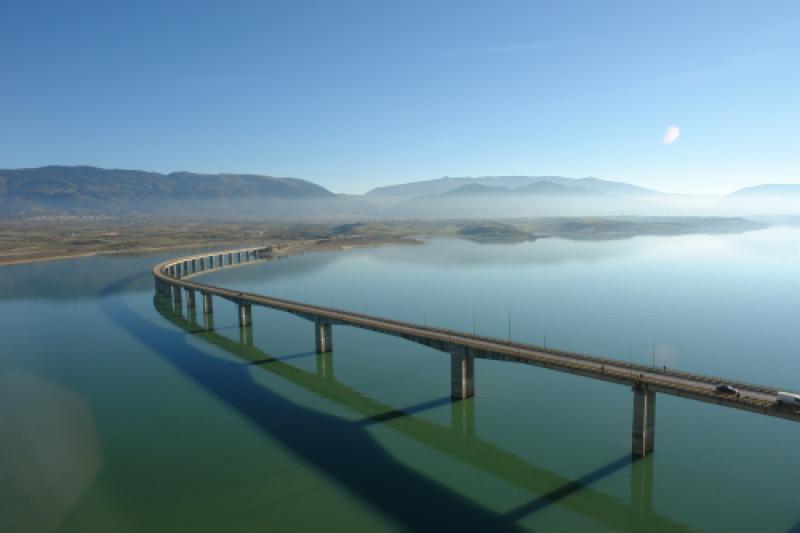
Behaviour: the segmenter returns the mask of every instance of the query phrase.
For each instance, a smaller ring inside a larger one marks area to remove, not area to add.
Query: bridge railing
[[[469,333],[457,330],[413,323],[359,312],[298,302],[282,298],[244,293],[201,283],[194,280],[198,275],[216,271],[220,268],[208,269],[191,273],[192,281],[184,280],[171,276],[168,270],[169,265],[176,265],[192,259],[246,251],[244,249],[210,253],[173,259],[156,266],[153,270],[174,283],[198,290],[208,290],[226,299],[235,299],[258,305],[264,305],[256,299],[266,300],[296,308],[301,308],[311,313],[318,312],[322,314],[333,313],[359,319],[381,322],[457,338],[469,339],[517,349],[533,351],[548,355],[563,357],[594,364],[613,366],[630,370],[634,372],[644,372],[686,379],[709,384],[717,384],[722,381],[717,377],[670,368],[655,367],[607,357],[596,356],[567,350],[546,347],[530,343],[523,343],[501,338]],[[767,394],[777,394],[778,388],[743,381],[726,379],[724,383],[737,387]],[[249,261],[226,266],[246,265],[257,261]],[[263,249],[248,248],[250,252]]]

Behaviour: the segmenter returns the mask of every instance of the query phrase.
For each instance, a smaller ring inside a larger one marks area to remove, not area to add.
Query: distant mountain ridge
[[[187,172],[175,172],[168,174],[135,170],[105,169],[88,166],[48,166],[39,168],[0,170],[0,214],[24,216],[53,213],[110,214],[152,212],[165,203],[185,204],[192,201],[214,202],[235,200],[316,199],[336,198],[334,194],[323,187],[305,180],[246,174],[203,174]]]
[[[569,188],[580,188],[618,196],[636,197],[655,196],[663,194],[661,192],[625,183],[589,177],[581,178],[571,178],[559,176],[485,176],[481,177],[446,177],[430,180],[412,182],[375,188],[366,193],[366,197],[383,198],[390,198],[400,201],[446,193],[468,185],[477,185],[490,187],[521,190],[519,188],[545,183],[553,184]]]
[[[345,220],[393,218],[433,219],[452,218],[514,218],[560,216],[577,216],[731,214],[738,215],[800,214],[800,184],[768,184],[745,188],[723,197],[702,198],[662,192],[622,182],[589,177],[571,178],[560,176],[508,176],[448,177],[379,187],[363,195],[336,194],[321,186],[303,179],[250,174],[173,172],[168,174],[136,170],[106,169],[90,166],[48,166],[37,168],[0,170],[0,218],[106,217],[163,218],[189,220],[301,220],[338,219]]]
[[[785,195],[800,196],[800,184],[762,184],[741,189],[734,192],[727,196],[731,197],[760,196],[781,196]]]
[[[419,200],[430,198],[441,198],[459,196],[472,196],[476,197],[485,196],[511,195],[517,197],[521,195],[573,196],[584,196],[591,197],[606,196],[606,194],[596,189],[578,186],[568,186],[546,181],[542,181],[518,187],[510,188],[471,183],[461,186],[443,193],[415,199]]]
[[[106,169],[88,166],[49,166],[29,169],[0,170],[0,195],[9,198],[67,198],[75,200],[110,200],[120,198],[154,199],[190,197],[204,198],[250,196],[315,197],[329,197],[334,195],[325,188],[305,180],[293,178],[277,178],[269,176],[246,174],[202,174],[187,172],[175,172],[168,174],[134,170]]]

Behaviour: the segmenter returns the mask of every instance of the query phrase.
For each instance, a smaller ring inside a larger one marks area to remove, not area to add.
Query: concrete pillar
[[[190,273],[189,265],[189,261],[187,260],[183,262],[183,275],[186,275]]]
[[[460,437],[465,438],[470,438],[475,436],[475,422],[474,401],[459,401],[451,403],[451,427],[454,433]]]
[[[202,292],[203,302],[203,308],[204,314],[213,314],[213,301],[211,293]]]
[[[172,288],[173,303],[177,307],[181,306],[182,300],[182,288],[175,284]]]
[[[451,398],[457,400],[465,399],[474,396],[474,357],[470,354],[468,349],[461,348],[453,351],[451,354]]]
[[[191,262],[191,271],[192,273],[196,273],[197,271],[197,261],[196,259],[192,259]]]
[[[214,321],[213,314],[205,312],[203,315],[203,327],[205,331],[214,331]]]
[[[218,266],[220,267],[224,266],[224,259],[223,254],[219,254],[218,259]]]
[[[195,289],[186,289],[187,303],[187,307],[188,309],[192,309],[196,307]]]
[[[211,256],[208,256],[208,269],[211,269],[215,268],[213,255],[209,255]]]
[[[228,256],[228,263],[229,265],[233,265],[234,264],[233,257],[233,253],[229,253]]]
[[[632,435],[632,454],[637,457],[643,457],[652,452],[654,447],[655,413],[655,392],[648,389],[646,385],[637,385],[632,388],[634,396],[633,414]]]
[[[326,353],[332,351],[332,332],[331,325],[327,320],[321,319],[317,319],[315,322],[315,335],[316,353]]]
[[[239,327],[250,327],[252,324],[252,318],[251,303],[241,302],[238,305]]]
[[[250,261],[250,251],[245,251],[245,261],[248,262]]]
[[[319,378],[326,379],[333,379],[333,354],[329,352],[327,353],[318,353],[316,357],[316,373]]]
[[[240,327],[239,330],[239,336],[241,345],[248,347],[253,347],[253,336],[252,327]]]
[[[192,332],[196,332],[198,328],[197,317],[197,311],[196,307],[190,307],[187,309],[188,319],[190,323]]]
[[[237,252],[237,263],[241,263],[242,261],[242,256],[241,252]]]
[[[170,265],[168,268],[168,275],[171,277],[175,277],[175,267],[174,265]]]
[[[630,466],[630,497],[631,507],[640,514],[649,515],[653,514],[653,457],[648,458],[634,458]]]
[[[183,271],[182,266],[180,263],[176,265],[176,278],[180,279],[181,278],[183,277]]]

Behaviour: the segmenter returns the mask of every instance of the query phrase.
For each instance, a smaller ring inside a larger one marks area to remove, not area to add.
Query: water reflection
[[[208,355],[190,345],[185,333],[154,325],[129,308],[117,293],[123,290],[127,279],[106,288],[100,304],[107,316],[221,401],[316,468],[383,514],[385,519],[409,529],[421,531],[440,531],[446,528],[493,530],[518,530],[517,526],[436,482],[404,466],[383,449],[363,426],[303,407],[256,383],[251,377],[249,362],[268,357],[253,347],[223,338],[215,332],[193,329],[189,320],[174,310],[169,302],[159,298],[156,302],[159,312],[166,318],[199,337],[231,346],[236,354],[249,364],[235,363]],[[332,380],[318,378],[316,373],[299,372],[285,364],[276,362],[262,365],[266,369],[279,375],[291,376],[297,383],[330,394]]]
[[[608,527],[624,530],[654,529],[687,530],[685,526],[652,513],[652,461],[648,459],[633,464],[630,456],[626,455],[575,480],[567,479],[523,460],[475,435],[475,399],[451,403],[451,423],[450,428],[412,415],[450,402],[449,398],[443,397],[400,409],[379,402],[337,381],[334,376],[334,353],[317,355],[315,372],[309,372],[283,362],[288,359],[312,355],[305,352],[277,359],[249,343],[237,342],[216,332],[199,328],[183,315],[183,309],[174,307],[169,299],[155,296],[154,303],[161,316],[182,330],[243,360],[245,367],[259,366],[265,371],[288,381],[362,416],[354,422],[337,419],[295,406],[297,416],[322,419],[337,427],[339,442],[331,441],[332,434],[325,432],[326,447],[333,448],[346,444],[347,450],[341,450],[358,462],[348,464],[355,472],[344,472],[342,482],[352,490],[359,491],[359,472],[391,468],[405,477],[406,488],[398,493],[395,486],[373,480],[377,485],[370,490],[382,489],[384,493],[378,504],[383,512],[393,516],[407,508],[397,498],[407,498],[412,491],[432,492],[435,497],[458,507],[447,511],[450,518],[442,521],[452,528],[459,520],[452,513],[477,514],[476,518],[494,529],[515,527],[516,523],[554,504],[563,505]],[[527,503],[501,514],[493,514],[444,489],[433,480],[417,477],[398,464],[387,465],[381,452],[379,463],[350,445],[357,434],[360,445],[376,454],[372,440],[361,428],[381,424],[466,464],[526,490],[537,496]],[[630,502],[622,501],[590,487],[594,483],[624,469],[630,469]],[[425,517],[403,517],[413,522],[416,529],[433,527],[440,520],[425,512]],[[187,370],[197,365],[193,358],[207,359],[211,357],[200,352],[193,352],[185,362]],[[247,374],[241,374],[239,379],[271,396],[261,385],[257,385]],[[466,519],[462,525],[471,530],[479,526]],[[213,378],[205,385],[216,389],[218,385]],[[301,446],[296,452],[304,454],[311,452]],[[324,470],[331,469],[331,464],[318,464]],[[315,426],[310,422],[302,425],[313,430]],[[248,401],[262,401],[254,394]],[[265,425],[264,429],[272,433],[275,429]],[[248,404],[248,411],[258,407]],[[393,503],[385,508],[388,499]],[[245,388],[243,382],[236,389]],[[571,497],[581,492],[579,498]]]

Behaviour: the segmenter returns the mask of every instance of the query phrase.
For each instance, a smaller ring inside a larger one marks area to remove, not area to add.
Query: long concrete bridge
[[[332,326],[351,326],[403,338],[451,354],[451,398],[458,400],[474,396],[474,360],[478,358],[527,364],[629,386],[633,393],[632,454],[643,457],[654,450],[656,392],[800,422],[800,409],[776,402],[778,389],[710,376],[623,362],[618,360],[546,348],[539,346],[422,325],[223,288],[197,282],[193,279],[202,273],[272,259],[273,247],[256,247],[221,251],[172,259],[156,265],[153,269],[156,291],[163,296],[172,298],[175,305],[181,305],[185,292],[188,308],[195,308],[198,291],[202,298],[204,322],[207,328],[213,328],[213,300],[214,296],[233,302],[238,308],[239,324],[243,335],[249,335],[252,327],[252,305],[261,306],[291,313],[314,323],[316,353],[332,352],[333,347]],[[740,392],[734,395],[717,392],[716,385],[722,383],[736,387]]]

